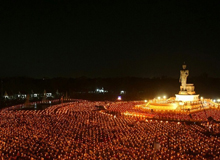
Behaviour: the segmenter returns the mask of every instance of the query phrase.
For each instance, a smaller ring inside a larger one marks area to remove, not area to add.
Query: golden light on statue
[[[142,108],[145,109],[150,109],[157,112],[157,111],[161,112],[166,111],[171,111],[185,112],[189,110],[189,109],[192,111],[196,111],[199,109],[201,109],[201,106],[205,105],[205,107],[209,107],[206,105],[210,104],[214,105],[216,108],[218,105],[216,102],[220,103],[220,99],[217,99],[217,102],[216,100],[204,99],[204,97],[199,97],[199,94],[196,94],[194,84],[187,83],[187,79],[189,75],[189,71],[190,70],[186,69],[186,64],[184,64],[183,63],[182,68],[180,71],[180,76],[179,80],[180,84],[180,89],[178,94],[175,94],[175,97],[172,97],[168,98],[164,95],[160,97],[160,96],[151,100],[148,100],[148,103],[142,105]],[[139,108],[141,108],[140,105]],[[202,103],[205,102],[204,104]]]

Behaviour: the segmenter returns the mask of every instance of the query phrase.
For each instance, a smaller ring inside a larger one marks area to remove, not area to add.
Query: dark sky
[[[36,1],[32,0],[28,2],[20,1],[16,0],[12,1],[7,0],[6,2],[0,1],[0,63],[1,67],[0,72],[0,77],[11,76],[50,77],[68,76],[73,77],[85,76],[92,77],[103,77],[134,76],[143,77],[164,76],[178,77],[183,62],[185,61],[190,71],[190,76],[196,76],[205,73],[213,77],[220,77],[220,9],[219,4],[209,1],[204,2],[200,1],[185,0],[167,1],[163,0],[159,1],[153,0],[149,1],[129,0],[122,1],[106,0],[94,1],[73,0],[69,1],[64,0],[56,1]]]

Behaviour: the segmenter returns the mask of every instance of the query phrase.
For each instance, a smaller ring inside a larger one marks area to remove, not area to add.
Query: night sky
[[[200,1],[188,1],[178,0],[174,1],[156,0],[148,1],[128,0],[122,1],[106,0],[94,1],[73,0],[69,1],[62,0],[58,1],[36,1],[32,0],[27,2],[16,0],[12,1],[6,0],[5,2],[0,1],[0,70],[0,77],[12,76],[45,77],[78,77],[82,76],[93,77],[118,77],[131,76],[144,77],[165,76],[178,78],[182,63],[185,61],[190,72],[190,76],[197,76],[207,72],[209,76],[216,77],[220,77],[220,9],[219,4],[209,1],[204,2]]]

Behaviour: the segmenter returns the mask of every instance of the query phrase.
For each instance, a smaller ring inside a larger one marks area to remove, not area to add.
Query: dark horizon
[[[63,78],[66,79],[109,79],[132,78],[149,79],[159,79],[163,78],[168,79],[176,79],[178,80],[180,75],[176,74],[175,76],[171,76],[160,74],[162,75],[148,76],[134,76],[130,75],[124,76],[105,76],[107,77],[99,76],[95,77],[83,75],[79,76],[61,76],[34,76],[23,75],[15,76],[0,76],[0,80],[5,79],[21,78],[36,79],[42,79],[40,80],[51,79]],[[220,79],[220,77],[214,77],[205,72],[202,73],[198,75],[190,75],[189,78],[190,79],[201,77],[209,78]]]
[[[83,77],[79,78],[66,78],[38,79],[16,77],[14,78],[8,78],[2,79],[1,86],[1,96],[6,92],[10,95],[17,94],[19,91],[23,93],[29,94],[33,92],[36,93],[43,93],[44,89],[45,91],[55,93],[57,90],[63,94],[68,93],[71,98],[90,99],[91,97],[97,100],[105,100],[117,97],[122,89],[127,92],[126,93],[127,100],[133,100],[149,98],[154,98],[160,96],[166,95],[168,97],[172,97],[179,92],[180,85],[181,85],[178,78],[161,77],[149,78],[128,77],[118,78],[87,78]],[[198,77],[189,77],[186,83],[194,84],[196,93],[203,97],[216,99],[220,98],[219,92],[220,88],[219,84],[220,82],[220,78],[215,78],[209,77],[205,75],[202,75]],[[94,91],[98,88],[103,88],[109,92],[103,95],[102,94],[93,96],[89,91]]]

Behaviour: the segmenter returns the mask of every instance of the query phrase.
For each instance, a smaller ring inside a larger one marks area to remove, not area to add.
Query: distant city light
[[[158,97],[158,100],[162,99],[160,98],[162,97]]]
[[[117,100],[118,98],[118,100],[122,100],[121,96],[118,96]]]
[[[108,92],[106,89],[105,91],[103,87],[100,89],[96,89],[96,92],[99,93],[104,93]]]
[[[216,102],[215,98],[213,101],[214,102]]]
[[[163,96],[164,99],[166,99],[166,96]]]
[[[147,102],[147,100],[144,101]]]
[[[52,93],[46,93],[46,97],[52,97]]]
[[[203,100],[203,97],[200,97],[201,100]]]
[[[220,99],[217,99],[217,102],[220,102]]]
[[[125,94],[125,92],[126,91],[122,90],[121,89],[120,94]]]

